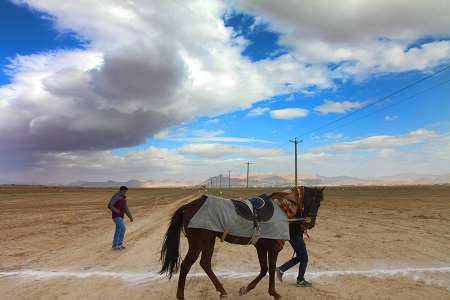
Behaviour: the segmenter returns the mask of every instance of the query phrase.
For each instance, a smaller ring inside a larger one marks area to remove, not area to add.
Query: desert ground
[[[159,276],[159,251],[170,216],[176,208],[201,194],[196,189],[129,189],[129,206],[135,217],[133,224],[127,221],[126,250],[113,252],[111,245],[114,226],[106,206],[113,193],[113,189],[2,186],[0,190],[0,227],[3,235],[0,241],[0,299],[175,299],[177,280]],[[399,187],[328,187],[325,191],[325,199],[321,206],[315,228],[310,231],[310,239],[306,241],[310,259],[307,276],[314,285],[310,288],[299,288],[295,286],[296,269],[292,269],[284,281],[277,284],[277,289],[284,299],[450,299],[450,186],[403,186]],[[213,267],[229,293],[229,299],[272,299],[267,293],[268,279],[264,279],[256,289],[241,298],[238,294],[239,287],[247,284],[259,269],[255,247],[230,245],[217,240],[213,262]],[[216,299],[218,295],[210,281],[204,274],[197,262],[191,270],[193,276],[187,278],[186,299]],[[222,189],[225,197],[248,197],[275,189]],[[291,257],[292,250],[287,243],[279,258],[279,264]],[[186,253],[186,240],[182,236],[182,253]]]

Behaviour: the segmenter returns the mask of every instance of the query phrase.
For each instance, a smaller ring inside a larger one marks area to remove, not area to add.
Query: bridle
[[[295,193],[296,199],[295,198],[295,203],[297,206],[297,214],[295,215],[300,215],[300,219],[299,217],[298,220],[302,220],[306,223],[310,223],[312,221],[310,216],[306,216],[306,217],[303,216],[304,212],[304,205],[305,191],[305,187],[303,186],[296,186],[290,189]],[[292,219],[289,221],[294,221],[298,219]],[[292,203],[293,201],[289,199]]]

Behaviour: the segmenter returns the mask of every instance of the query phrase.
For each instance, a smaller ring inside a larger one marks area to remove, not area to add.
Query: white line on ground
[[[28,279],[43,280],[64,277],[82,278],[95,277],[109,277],[124,280],[130,283],[138,284],[167,278],[154,272],[145,272],[141,273],[123,272],[91,271],[59,271],[53,270],[49,271],[35,270],[21,270],[19,271],[0,271],[0,278],[4,277],[23,278]],[[413,268],[393,269],[352,270],[320,271],[306,273],[307,277],[314,279],[325,277],[352,275],[356,275],[372,277],[381,277],[404,276],[415,275],[419,273],[450,273],[450,266],[444,267]],[[253,277],[257,275],[257,272],[239,272],[225,271],[223,272],[216,272],[216,275],[225,278],[238,278]],[[206,273],[190,273],[188,277],[201,277],[206,276]],[[284,275],[291,277],[295,277],[297,273],[289,272]]]

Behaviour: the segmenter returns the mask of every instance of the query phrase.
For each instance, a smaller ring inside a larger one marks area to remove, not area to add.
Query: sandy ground
[[[0,227],[4,236],[0,241],[0,299],[175,299],[176,279],[169,281],[156,275],[160,267],[159,250],[169,217],[176,208],[198,194],[194,189],[134,189],[129,191],[129,205],[135,216],[135,222],[127,224],[126,251],[111,251],[111,242],[114,226],[105,207],[114,190],[100,189],[0,187]],[[450,299],[450,186],[402,187],[327,188],[325,200],[320,209],[316,226],[307,242],[310,260],[307,276],[313,281],[313,288],[305,289],[295,287],[295,270],[281,283],[277,283],[278,292],[286,299]],[[217,242],[212,264],[230,295],[229,299],[273,299],[267,295],[268,280],[263,280],[257,288],[244,297],[237,296],[239,287],[248,283],[259,269],[255,249],[251,246],[238,246]],[[219,296],[197,263],[192,269],[193,276],[188,279],[186,294],[187,299],[213,299]],[[262,193],[261,189],[233,190],[224,192],[231,196],[248,196]],[[287,245],[280,255],[279,263],[292,256],[292,249]],[[186,252],[186,243],[183,237],[182,254]]]

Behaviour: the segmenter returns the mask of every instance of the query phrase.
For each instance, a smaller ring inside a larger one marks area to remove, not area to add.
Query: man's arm
[[[115,204],[120,198],[115,195],[111,198],[111,199],[108,205],[108,208],[112,211],[118,214],[121,212],[116,208],[114,206]]]
[[[125,208],[125,214],[127,215],[131,222],[133,222],[133,217],[128,207],[128,205],[126,205]]]

